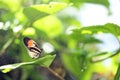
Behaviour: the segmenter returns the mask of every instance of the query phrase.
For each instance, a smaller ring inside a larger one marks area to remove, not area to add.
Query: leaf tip
[[[6,68],[2,70],[3,73],[7,73],[11,71],[13,69],[7,68]]]

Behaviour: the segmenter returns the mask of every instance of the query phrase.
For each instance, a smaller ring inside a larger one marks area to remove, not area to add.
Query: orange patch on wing
[[[34,45],[33,40],[29,40],[28,43],[28,47],[32,47]]]

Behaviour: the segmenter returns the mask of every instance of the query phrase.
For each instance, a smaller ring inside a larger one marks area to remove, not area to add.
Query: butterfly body
[[[39,58],[41,54],[42,50],[41,48],[40,50],[36,42],[33,40],[27,37],[24,37],[23,41],[28,51],[29,56],[34,59],[37,58]]]

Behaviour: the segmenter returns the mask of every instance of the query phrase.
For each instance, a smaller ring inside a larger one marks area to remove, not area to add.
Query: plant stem
[[[119,54],[120,50],[119,48],[117,51],[117,52],[111,55],[110,55],[107,57],[101,59],[95,60],[91,60],[91,62],[99,62],[105,60],[114,56],[118,54]]]
[[[116,74],[114,78],[114,80],[120,80],[120,62],[116,73]]]

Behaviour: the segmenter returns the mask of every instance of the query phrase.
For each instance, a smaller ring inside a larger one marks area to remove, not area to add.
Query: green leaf
[[[55,56],[56,55],[47,55],[43,57],[33,61],[29,62],[25,62],[19,63],[11,64],[0,66],[0,71],[1,69],[3,73],[6,73],[12,70],[24,65],[33,64],[37,64],[41,66],[48,67],[49,67],[49,66],[53,60]]]
[[[71,34],[71,37],[79,42],[84,43],[100,43],[103,42],[93,37],[92,35],[88,34],[82,34],[79,32],[75,32]]]
[[[29,21],[34,21],[43,17],[47,16],[47,15],[55,13],[65,8],[67,5],[66,3],[54,2],[50,2],[52,3],[47,4],[33,5],[29,7],[24,8],[23,13],[24,11],[24,13],[27,17],[27,18],[31,20]]]
[[[20,6],[20,1],[18,0],[12,1],[14,0],[0,0],[0,7],[7,8],[9,8],[10,11],[14,12],[20,9],[21,5]]]
[[[116,73],[116,74],[114,78],[114,80],[120,80],[120,62]]]
[[[74,32],[78,32],[82,34],[89,34],[102,33],[110,33],[114,35],[115,36],[119,36],[120,34],[120,27],[117,25],[110,23],[108,23],[104,25],[100,25],[92,26],[84,27],[80,29],[73,30]]]
[[[62,56],[61,57],[65,66],[77,79],[77,80],[81,80],[83,74],[86,66],[87,66],[86,63],[86,58],[87,60],[86,56],[87,52],[83,50],[79,50],[79,51],[77,54],[76,52],[74,53],[69,54],[71,53],[67,54],[64,54],[66,53],[62,54]]]
[[[29,21],[33,22],[36,21],[36,20],[49,15],[49,14],[42,12],[32,7],[26,7],[23,11],[23,12],[29,20]]]
[[[119,26],[115,24],[109,23],[105,25],[105,27],[108,31],[109,32],[116,36],[120,36],[120,26]]]
[[[82,3],[90,3],[99,4],[104,6],[108,8],[109,8],[110,5],[108,0],[69,0],[74,3],[74,5],[78,6]]]
[[[51,16],[48,16],[44,18],[40,19],[35,22],[34,22],[33,26],[38,29],[45,32],[48,36],[53,37],[55,37],[59,35],[60,34],[61,34],[63,27],[62,29],[62,24],[60,20],[54,15],[49,15]]]
[[[80,61],[76,59],[77,56],[70,54],[62,54],[62,59],[65,66],[65,67],[77,77],[80,76],[80,72],[81,72],[80,66],[77,65],[81,63],[78,62]]]
[[[33,8],[34,8],[39,11],[50,14],[53,14],[67,7],[67,3],[59,2],[50,2],[49,4],[45,4],[30,6]]]
[[[108,0],[80,0],[83,1],[90,3],[98,4],[103,5],[108,8],[110,5]]]

